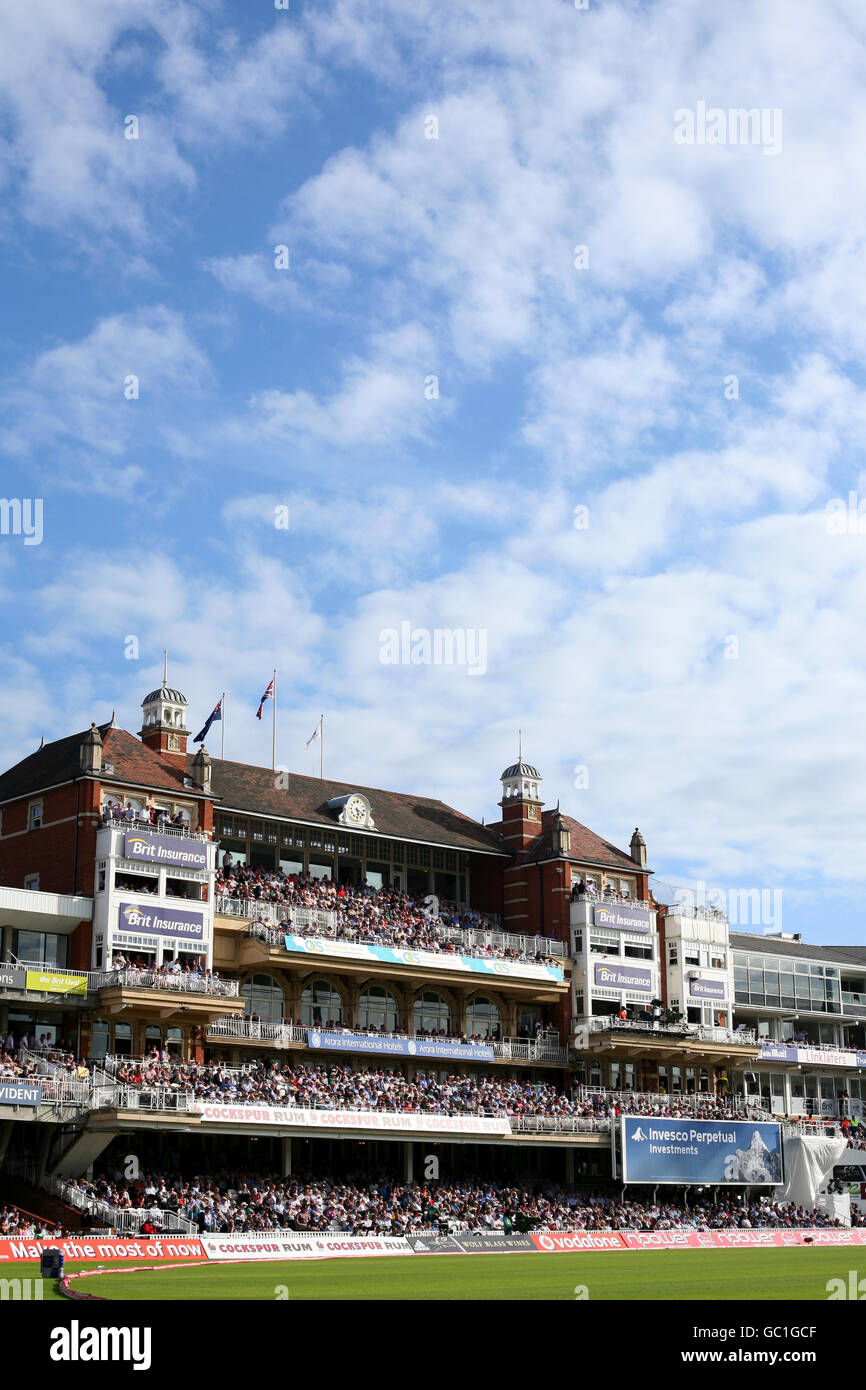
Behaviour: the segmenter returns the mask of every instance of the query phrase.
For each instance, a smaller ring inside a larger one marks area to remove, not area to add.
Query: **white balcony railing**
[[[621,1021],[614,1014],[573,1017],[573,1027],[576,1035],[583,1030],[587,1033],[595,1033],[615,1031],[631,1031],[636,1033],[677,1035],[699,1041],[722,1043],[747,1046],[758,1046],[757,1031],[745,1028],[731,1029],[726,1027],[697,1024],[682,1021],[668,1024],[660,1020],[646,1021],[630,1019]]]
[[[655,905],[646,900],[636,898],[626,895],[600,893],[594,890],[589,890],[578,896],[572,896],[570,902],[584,902],[594,905],[608,905],[637,907],[650,911],[654,911]]]
[[[90,988],[97,990],[121,987],[152,989],[157,992],[165,991],[219,997],[238,997],[239,985],[237,980],[216,979],[206,974],[165,974],[155,971],[126,968],[125,969],[89,974]]]
[[[757,1116],[772,1119],[772,1115],[761,1106],[760,1098],[707,1092],[688,1093],[642,1092],[626,1088],[620,1090],[584,1085],[575,1088],[575,1098],[588,1103],[601,1099],[608,1106],[634,1104],[639,1106],[666,1107],[697,1113],[703,1108],[717,1104],[738,1112],[752,1111]]]
[[[216,1020],[208,1026],[208,1039],[218,1039],[269,1042],[276,1046],[307,1043],[309,1031],[315,1026],[274,1021],[258,1020],[245,1017],[228,1017]],[[567,1048],[561,1046],[557,1035],[543,1035],[537,1039],[509,1038],[479,1043],[493,1047],[494,1059],[546,1063],[564,1063],[567,1059]],[[348,1050],[353,1039],[380,1037],[409,1039],[407,1033],[387,1033],[342,1027],[318,1030],[345,1038]],[[451,1037],[437,1037],[430,1040],[458,1047],[471,1044],[473,1040],[455,1036]]]
[[[399,948],[423,951],[431,948],[404,942],[376,941],[346,927],[338,927],[335,913],[313,908],[292,908],[287,905],[253,903],[217,897],[216,915],[235,916],[249,921],[247,932],[279,948],[283,934],[314,937],[323,941],[330,939],[365,945],[394,945]],[[473,929],[463,930],[442,926],[437,933],[440,942],[456,947],[455,954],[489,959],[489,950],[513,951],[518,958],[534,963],[537,956],[544,956],[559,961],[567,955],[566,943],[548,937],[524,936]],[[231,910],[223,910],[226,903],[231,904]]]
[[[218,1039],[268,1042],[278,1046],[286,1046],[292,1043],[303,1044],[307,1043],[308,1027],[276,1021],[256,1020],[246,1017],[229,1017],[215,1019],[208,1027],[207,1033],[208,1039]]]
[[[599,1117],[541,1116],[511,1115],[510,1122],[512,1131],[522,1133],[582,1133],[609,1133],[611,1124],[609,1119]]]
[[[24,966],[27,970],[63,976],[85,981],[85,993],[71,991],[66,995],[53,991],[27,991],[28,997],[75,1003],[103,989],[123,986],[222,997],[238,997],[239,987],[237,980],[216,979],[206,974],[175,974],[132,968],[117,970],[88,972],[69,970],[49,962],[38,963],[13,960],[5,966],[0,963],[0,969]]]
[[[120,1208],[89,1193],[84,1189],[67,1180],[45,1176],[41,1183],[42,1187],[67,1205],[87,1215],[91,1220],[112,1228],[119,1234],[138,1234],[145,1223],[149,1221],[156,1226],[160,1233],[184,1234],[189,1235],[196,1234],[198,1229],[193,1222],[177,1213],[153,1205],[149,1208]]]
[[[137,816],[128,820],[122,817],[102,819],[96,829],[135,830],[143,830],[162,835],[170,835],[185,839],[195,840],[207,843],[211,843],[213,836],[209,833],[193,829],[187,826],[179,826],[169,823],[165,824],[153,823],[147,820],[142,820]]]

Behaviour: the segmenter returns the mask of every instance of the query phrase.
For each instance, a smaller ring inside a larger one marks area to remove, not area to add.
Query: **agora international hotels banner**
[[[778,1185],[784,1180],[781,1131],[778,1123],[762,1122],[695,1120],[690,1118],[623,1116],[621,1123],[623,1182],[665,1184]]]

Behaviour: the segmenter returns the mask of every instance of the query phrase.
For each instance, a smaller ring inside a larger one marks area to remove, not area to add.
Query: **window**
[[[273,978],[269,974],[258,973],[246,980],[241,987],[241,993],[245,1003],[245,1014],[254,1014],[264,1021],[282,1021],[284,1014],[284,998],[282,990]]]
[[[451,1035],[451,1017],[449,1005],[441,995],[431,991],[425,991],[415,1002],[413,1010],[413,1027],[415,1033],[438,1032]]]
[[[653,949],[652,945],[644,943],[626,943],[624,946],[624,953],[625,957],[651,960],[653,957]]]
[[[20,961],[26,963],[51,965],[55,967],[66,967],[67,960],[68,936],[22,930],[13,932],[13,952]]]
[[[307,984],[302,992],[301,1003],[302,1023],[308,1026],[319,1026],[329,1021],[337,1023],[342,1023],[342,999],[339,993],[329,982],[322,980],[314,980]]]
[[[32,891],[39,891],[39,873],[27,875],[24,880],[24,889]]]
[[[485,997],[478,996],[468,1004],[466,1010],[466,1030],[468,1034],[480,1034],[500,1037],[500,1013],[494,1002]]]
[[[399,1020],[399,1007],[397,1001],[390,991],[380,985],[368,985],[360,996],[358,1010],[358,1026],[363,1029],[373,1028],[392,1032],[397,1029]]]
[[[29,811],[29,829],[34,830],[42,827],[43,820],[43,803],[39,801],[30,804]]]
[[[671,943],[669,946],[669,964],[675,966],[678,964],[678,950],[677,943]]]

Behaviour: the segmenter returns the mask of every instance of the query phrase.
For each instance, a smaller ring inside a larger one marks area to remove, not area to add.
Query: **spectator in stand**
[[[770,1229],[838,1228],[839,1223],[814,1209],[732,1196],[714,1203],[703,1201],[687,1208],[670,1201],[613,1192],[580,1193],[547,1183],[531,1189],[486,1179],[436,1183],[402,1183],[385,1176],[346,1182],[318,1175],[315,1179],[222,1170],[214,1174],[148,1173],[131,1183],[119,1171],[103,1173],[93,1181],[80,1180],[72,1185],[85,1196],[123,1210],[145,1209],[147,1224],[161,1225],[164,1211],[174,1212],[194,1223],[201,1232],[237,1232],[276,1229],[341,1232],[352,1235],[408,1235],[421,1232],[510,1230],[518,1219],[538,1230],[568,1231]]]

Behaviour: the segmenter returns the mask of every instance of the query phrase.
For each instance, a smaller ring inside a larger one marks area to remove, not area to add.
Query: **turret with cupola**
[[[522,740],[519,760],[505,769],[501,775],[502,797],[499,803],[502,810],[502,836],[512,850],[524,849],[541,833],[541,810],[543,803],[541,796],[541,776],[537,769],[522,758]]]
[[[149,693],[142,702],[143,724],[140,734],[142,743],[160,755],[175,760],[185,767],[188,735],[186,722],[187,698],[178,690],[167,685],[167,672],[165,668],[162,686]]]

